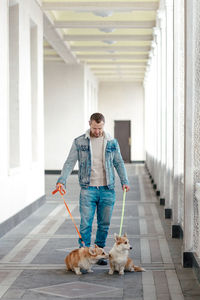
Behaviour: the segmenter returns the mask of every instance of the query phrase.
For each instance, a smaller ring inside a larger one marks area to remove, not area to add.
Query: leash
[[[58,183],[58,187],[52,192],[53,195],[57,193],[58,192],[59,192],[63,200],[67,210],[70,216],[73,223],[78,234],[80,239],[83,246],[84,248],[85,246],[85,244],[79,231],[77,227],[74,219],[65,200],[64,197],[64,196],[66,193],[65,189],[63,187],[60,183]]]
[[[123,194],[123,203],[122,210],[121,221],[120,225],[119,236],[121,236],[123,224],[124,215],[125,205],[126,193],[126,189],[125,187]]]

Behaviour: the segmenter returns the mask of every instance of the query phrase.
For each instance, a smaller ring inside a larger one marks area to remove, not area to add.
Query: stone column
[[[185,37],[186,43],[186,60],[185,105],[185,149],[184,172],[184,180],[185,184],[184,189],[184,225],[183,262],[184,266],[192,266],[191,252],[198,252],[198,244],[199,234],[198,230],[199,226],[199,205],[197,200],[194,196],[194,187],[197,182],[200,182],[200,100],[199,102],[200,96],[200,47],[199,43],[200,29],[200,2],[197,0],[185,0],[186,5],[185,9],[186,15]]]
[[[166,157],[165,178],[164,195],[165,193],[165,218],[171,218],[172,212],[172,208],[171,210],[172,205],[173,177],[173,99],[173,68],[174,65],[173,56],[173,0],[165,0],[166,18],[166,131],[165,146],[166,148],[165,153]]]
[[[155,185],[157,185],[158,176],[157,175],[157,157],[158,153],[157,153],[158,133],[158,118],[157,120],[158,112],[157,113],[158,109],[157,103],[158,101],[157,90],[157,79],[158,81],[157,72],[157,54],[156,43],[157,42],[153,41],[151,47],[152,45],[151,55],[150,53],[151,57],[152,65],[151,64],[152,72],[152,87],[153,93],[152,97],[153,115],[153,146],[154,144],[153,153],[153,177],[155,181]]]
[[[145,92],[145,138],[146,142],[147,158],[147,164],[151,174],[154,178],[155,168],[154,162],[155,160],[154,156],[155,150],[155,140],[156,134],[155,129],[156,131],[155,116],[155,91],[156,89],[155,84],[156,86],[155,77],[155,61],[153,51],[153,49],[150,54],[144,82]]]
[[[183,235],[184,199],[184,133],[184,54],[185,56],[184,49],[184,0],[178,0],[174,2],[174,38],[174,75],[174,148],[173,152],[174,158],[174,170],[173,201],[172,237],[177,238],[181,237]]]
[[[145,105],[146,113],[145,117],[146,129],[146,138],[147,160],[147,164],[151,174],[154,180],[154,187],[160,191],[161,171],[161,160],[162,154],[161,150],[162,144],[162,100],[162,87],[161,89],[162,81],[162,61],[161,32],[161,18],[162,13],[159,13],[157,19],[157,25],[154,29],[154,40],[152,43],[152,49],[149,60],[146,74],[144,83],[145,91]]]
[[[163,9],[158,12],[159,23],[161,31],[161,36],[160,40],[161,44],[160,55],[160,62],[159,62],[161,70],[159,70],[160,72],[160,76],[161,80],[160,85],[160,100],[161,104],[160,108],[161,124],[161,132],[160,130],[161,135],[160,140],[161,144],[160,149],[161,152],[159,168],[160,188],[161,196],[164,197],[165,187],[165,183],[166,161],[166,17],[165,12]]]
[[[193,163],[194,171],[193,177],[194,179],[194,185],[200,182],[200,4],[199,0],[194,0],[194,8],[193,12],[194,12],[193,18],[194,22],[193,47],[193,78],[194,94],[193,92],[194,102],[194,113],[193,117],[194,127],[194,137],[193,135],[194,141],[194,165]],[[193,226],[194,230],[194,250],[200,259],[200,203],[198,197],[194,197],[194,222]]]
[[[160,28],[158,25],[154,30],[154,47],[155,67],[155,76],[154,80],[156,81],[155,92],[155,108],[156,116],[155,114],[156,123],[155,134],[156,132],[155,149],[155,172],[154,177],[155,175],[155,181],[157,185],[157,191],[161,192],[160,191],[160,178],[159,174],[161,162],[161,99],[161,48],[161,37]],[[157,19],[158,24],[159,26],[159,22]]]
[[[200,226],[199,228],[200,220],[200,182],[195,184],[195,208],[196,212],[194,214],[195,218],[194,219],[195,235],[194,236],[194,249],[197,254],[198,257],[200,257]]]
[[[145,97],[145,141],[146,155],[147,155],[146,159],[148,168],[151,174],[152,174],[152,170],[151,151],[152,153],[151,148],[152,132],[150,131],[151,125],[152,116],[151,113],[151,104],[150,87],[149,89],[150,83],[150,70],[149,61],[148,64],[146,71],[144,83]]]

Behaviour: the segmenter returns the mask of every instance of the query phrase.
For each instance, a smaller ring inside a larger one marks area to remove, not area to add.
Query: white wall
[[[0,185],[1,189],[0,216],[0,222],[2,222],[15,214],[39,198],[44,195],[43,150],[43,57],[43,17],[40,9],[34,0],[23,0],[19,1],[19,38],[18,45],[19,53],[18,57],[19,61],[18,83],[18,93],[19,119],[18,123],[19,129],[19,160],[18,167],[14,168],[10,163],[9,153],[15,151],[14,146],[11,150],[10,138],[12,128],[9,126],[10,122],[10,117],[9,79],[9,34],[8,19],[9,13],[8,0],[0,0],[0,64],[1,73],[0,84],[0,133],[1,137],[0,158]],[[37,140],[32,138],[32,121],[31,100],[30,51],[30,18],[37,26],[37,78],[37,96],[33,101],[37,102],[35,106],[37,109]],[[32,160],[32,146],[33,140],[39,150],[37,160]]]
[[[85,66],[84,70],[85,70],[84,78],[85,82],[84,81],[85,91],[85,131],[88,127],[88,122],[90,118],[91,114],[97,112],[98,108],[98,84],[96,78],[93,74],[88,66]]]
[[[96,111],[97,107],[97,96],[93,95],[91,91],[95,89],[97,94],[98,86],[95,78],[87,67],[83,65],[67,65],[61,62],[47,62],[45,63],[44,74],[45,118],[45,170],[60,170],[62,167],[70,149],[73,139],[82,134],[83,134],[88,127],[89,116],[93,109]]]
[[[102,82],[99,86],[99,112],[103,113],[106,119],[105,130],[109,132],[114,137],[114,120],[131,120],[131,138],[132,142],[131,149],[131,160],[134,161],[145,160],[144,145],[144,106],[143,85],[138,83],[126,82]]]

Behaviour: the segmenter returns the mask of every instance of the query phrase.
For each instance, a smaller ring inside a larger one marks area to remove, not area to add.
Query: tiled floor
[[[94,273],[87,273],[78,276],[71,272],[65,272],[64,259],[67,253],[78,246],[76,232],[59,195],[52,196],[51,192],[54,187],[57,176],[51,175],[46,176],[46,186],[47,202],[31,216],[0,239],[0,299],[21,299],[25,300],[42,299],[60,300],[65,299],[114,299],[151,300],[162,299],[183,300],[200,299],[200,287],[191,269],[183,269],[180,264],[181,240],[170,238],[170,220],[165,220],[163,208],[159,204],[143,165],[127,165],[128,174],[130,179],[131,191],[127,193],[123,231],[127,233],[133,248],[130,253],[135,263],[144,266],[147,272],[139,273],[127,273],[123,276],[116,274],[112,276],[108,275],[108,266],[93,266]],[[114,210],[106,247],[107,252],[114,244],[113,234],[119,232],[122,203],[122,193],[121,188],[117,179],[116,190],[117,199]],[[77,176],[69,176],[66,199],[78,226],[80,221],[78,204],[79,188]],[[96,220],[93,227],[93,242],[95,237],[96,225]]]

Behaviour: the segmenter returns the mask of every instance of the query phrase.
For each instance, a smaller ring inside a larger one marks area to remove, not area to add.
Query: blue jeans
[[[103,248],[105,245],[111,219],[113,209],[115,201],[115,193],[114,189],[110,189],[106,186],[94,187],[90,186],[87,188],[81,188],[80,195],[80,217],[81,215],[80,231],[82,238],[88,248],[91,242],[92,225],[96,209],[97,209],[97,230],[95,244]],[[80,247],[82,245],[80,239],[79,240]]]

